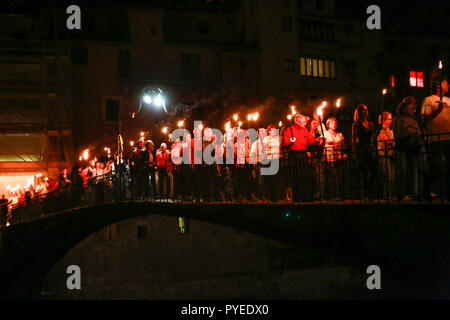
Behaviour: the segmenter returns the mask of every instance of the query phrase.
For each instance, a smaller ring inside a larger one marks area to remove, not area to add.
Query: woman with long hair
[[[358,189],[364,193],[362,195],[366,198],[373,196],[370,191],[376,176],[377,170],[377,166],[376,149],[374,144],[375,128],[373,123],[369,121],[368,108],[363,104],[359,104],[355,110],[354,117],[354,122],[352,128],[352,143],[353,155],[358,167],[360,176],[359,181],[362,187]]]

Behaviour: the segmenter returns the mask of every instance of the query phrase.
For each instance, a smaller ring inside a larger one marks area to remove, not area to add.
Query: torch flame
[[[178,127],[182,127],[184,124],[184,120],[179,120],[181,121],[178,121],[177,125]]]
[[[248,114],[247,119],[249,122],[252,118],[252,114]]]
[[[388,94],[387,93],[387,89],[385,88],[383,88],[382,93],[384,95]]]
[[[242,121],[239,121],[238,124],[239,127],[243,126],[242,125]]]
[[[84,160],[88,160],[89,156],[89,149],[85,149],[83,152],[83,158]]]
[[[134,143],[134,141],[130,141],[130,146],[133,147]]]
[[[236,122],[238,120],[238,116],[236,113],[233,117],[233,118]]]
[[[166,134],[168,129],[167,127],[163,127],[162,129],[162,133]]]
[[[442,60],[440,60],[439,63],[439,69],[442,69],[443,67]]]
[[[279,121],[279,124],[278,124],[280,128],[282,125],[282,121]]]
[[[255,122],[259,117],[259,113],[257,112],[255,113],[254,113],[252,117]]]
[[[338,98],[336,102],[336,106],[338,109],[341,105],[341,98]]]
[[[288,120],[291,120],[292,116],[290,113],[287,117]]]
[[[225,125],[225,129],[227,132],[230,128],[230,121],[228,121]]]

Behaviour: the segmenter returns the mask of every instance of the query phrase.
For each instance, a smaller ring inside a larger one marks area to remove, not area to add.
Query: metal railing
[[[247,157],[245,164],[173,165],[168,169],[151,166],[139,168],[123,164],[119,171],[91,178],[85,187],[70,187],[66,189],[58,189],[14,206],[3,207],[0,225],[13,224],[41,217],[47,214],[80,206],[126,200],[137,200],[161,202],[168,202],[273,203],[378,203],[382,204],[402,201],[425,202],[438,201],[442,203],[450,201],[450,140],[447,135],[419,136],[401,140],[383,140],[368,146],[356,145],[347,145],[331,148],[320,148],[295,152],[283,150],[279,155],[279,171],[274,175],[261,175],[262,164],[250,164]]]

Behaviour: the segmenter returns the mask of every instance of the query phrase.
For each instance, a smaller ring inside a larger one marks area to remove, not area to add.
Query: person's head
[[[2,195],[2,199],[5,199],[5,195],[3,193]]]
[[[306,127],[307,121],[304,115],[300,114],[296,114],[294,120],[296,125],[297,125],[302,128]]]
[[[431,82],[431,86],[432,94],[440,95],[440,89],[442,86],[442,95],[444,95],[448,93],[449,88],[448,79],[446,76],[442,76],[442,77],[437,76],[433,78]]]
[[[212,136],[212,129],[208,127],[207,126],[204,130],[204,137],[208,140],[210,140]]]
[[[326,122],[326,124],[327,128],[333,131],[335,131],[337,128],[337,121],[335,117],[329,117]]]
[[[385,111],[381,113],[378,120],[379,124],[382,124],[384,128],[389,128],[392,122],[392,114],[389,112]]]
[[[167,150],[167,146],[166,143],[161,143],[160,147],[161,149],[161,151],[165,152]]]
[[[194,135],[194,139],[196,138],[200,138],[202,130],[201,129],[197,127],[197,129],[196,127],[193,131]]]
[[[145,146],[147,149],[148,150],[152,150],[154,146],[153,142],[151,140],[147,140],[145,144]]]
[[[192,138],[191,139],[191,134],[190,133],[186,133],[184,137],[185,140],[188,144],[190,142]]]
[[[416,99],[413,97],[409,96],[405,98],[404,98],[397,108],[397,113],[401,115],[412,116],[410,117],[414,116],[414,114],[416,110],[416,104],[417,106]]]
[[[274,136],[276,135],[276,131],[277,129],[275,125],[271,124],[267,127],[267,133],[268,135],[273,137]]]
[[[356,107],[354,115],[354,122],[366,120],[368,117],[368,109],[366,105],[362,104],[361,104]]]
[[[263,140],[266,135],[266,129],[264,128],[259,128],[258,131],[258,138],[261,140]]]

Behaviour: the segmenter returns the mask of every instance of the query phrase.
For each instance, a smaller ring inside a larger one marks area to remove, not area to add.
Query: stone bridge
[[[340,263],[351,264],[365,269],[372,264],[379,265],[386,276],[402,281],[417,290],[429,290],[430,294],[449,297],[450,293],[450,231],[449,204],[271,204],[171,203],[140,201],[124,201],[79,207],[55,213],[0,229],[0,297],[29,297],[40,293],[44,278],[51,268],[73,247],[91,234],[113,223],[140,216],[152,214],[186,218],[234,228],[288,244],[302,256],[302,261],[310,266],[322,263]]]

